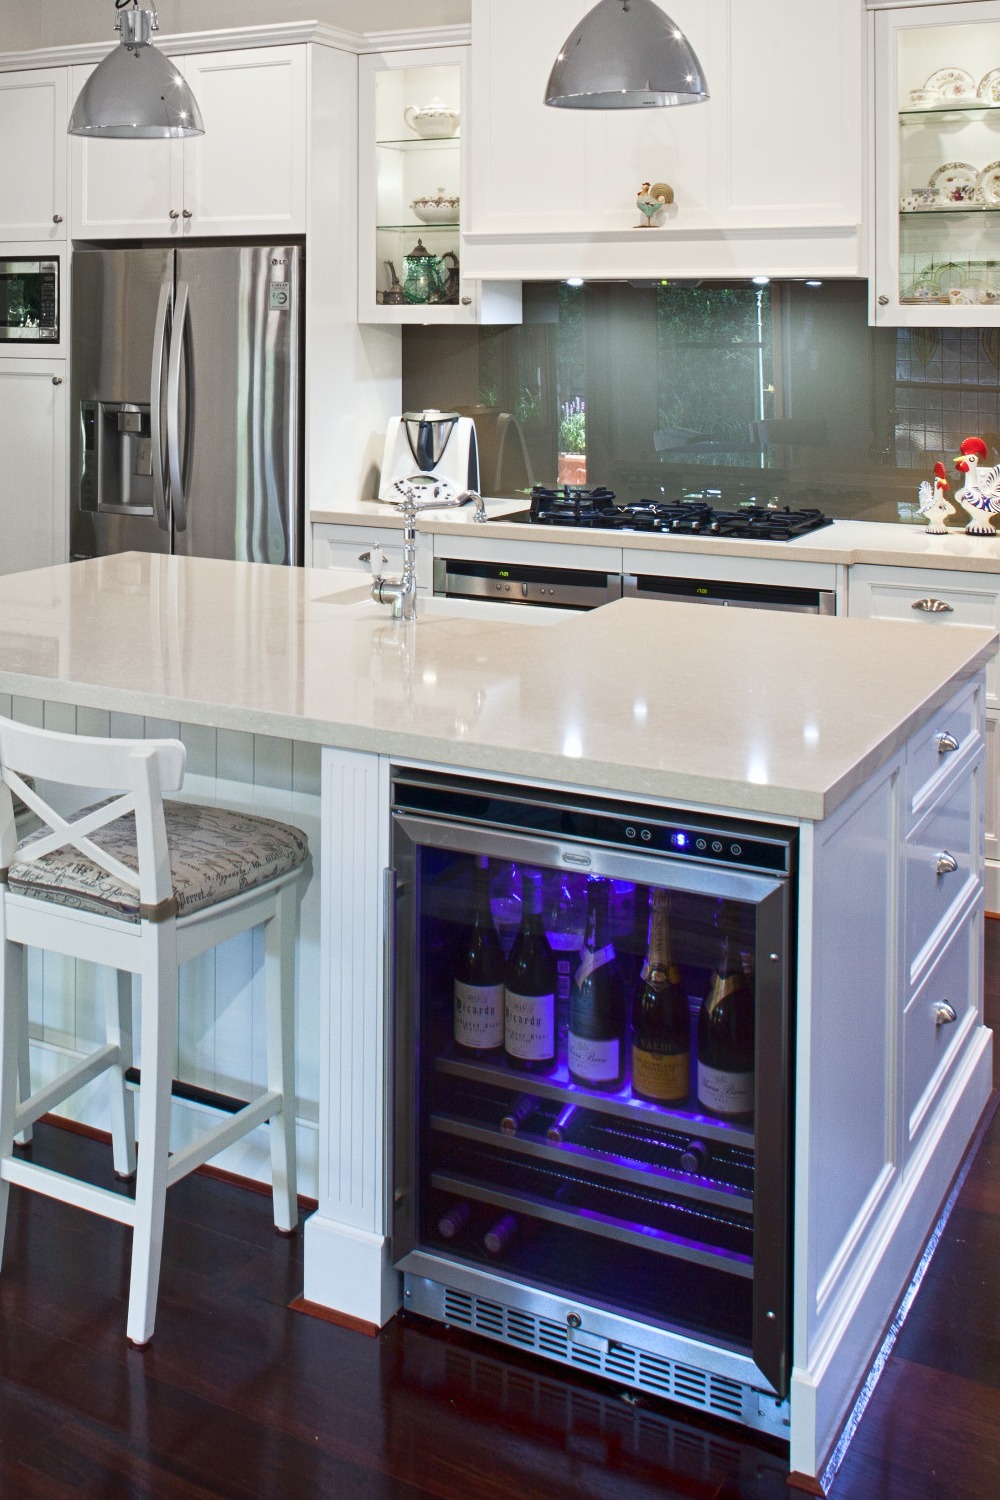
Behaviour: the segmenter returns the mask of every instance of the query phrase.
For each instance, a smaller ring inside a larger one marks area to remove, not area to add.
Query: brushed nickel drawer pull
[[[945,601],[929,597],[925,597],[912,603],[911,608],[929,613],[936,613],[953,612],[953,606]]]
[[[957,1022],[957,1012],[949,1001],[939,1001],[934,1005],[933,1010],[936,1028]]]
[[[958,869],[958,862],[953,855],[946,851],[942,851],[937,857],[936,864],[936,874],[943,875],[956,872]]]
[[[947,753],[953,752],[959,750],[959,742],[950,732],[942,732],[937,735],[937,741],[938,753],[943,756]]]

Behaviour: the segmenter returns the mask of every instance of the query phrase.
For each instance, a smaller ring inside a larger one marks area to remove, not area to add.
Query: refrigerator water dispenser
[[[105,513],[153,516],[152,447],[149,405],[134,403],[82,402],[81,407],[81,424],[83,455],[80,498],[81,508]]]

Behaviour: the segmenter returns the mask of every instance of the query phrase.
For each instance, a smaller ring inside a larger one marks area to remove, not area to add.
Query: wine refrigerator
[[[793,829],[611,798],[399,768],[393,775],[388,957],[391,1088],[391,1243],[408,1310],[639,1391],[787,1439],[791,1332],[791,1162],[797,835]],[[523,924],[538,923],[538,885],[553,978],[544,979],[555,1057],[533,1065],[504,1046],[502,1011],[469,1036],[467,1005],[469,933],[482,928],[485,890],[495,989]],[[589,887],[604,881],[608,920],[599,960],[610,964],[626,1007],[600,1055],[619,1046],[624,1064],[610,1086],[569,1077],[576,986],[597,960],[583,949]],[[652,954],[650,912],[668,905],[671,972],[686,1001],[687,1035],[670,1041],[670,1068],[657,1075],[636,1063],[637,1013]],[[736,953],[748,1011],[741,1024],[746,1060],[706,1055],[709,995],[718,995],[720,937],[726,954]],[[719,1094],[700,1087],[707,1065],[743,1067],[740,1113],[720,1113]],[[651,1098],[647,1079],[670,1073],[670,1098]]]

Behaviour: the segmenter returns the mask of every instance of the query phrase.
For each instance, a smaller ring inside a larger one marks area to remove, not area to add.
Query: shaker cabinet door
[[[66,361],[0,358],[0,472],[5,476],[0,491],[0,535],[4,536],[0,556],[0,573],[12,573],[67,561],[67,510],[68,506]]]
[[[179,231],[183,201],[183,144],[175,140],[129,140],[69,137],[72,186],[72,231],[75,238],[99,240],[151,237],[161,238]],[[70,69],[72,95],[74,100],[94,69],[80,64]]]
[[[68,120],[67,69],[53,68],[0,74],[0,241],[44,240],[64,240],[67,232],[66,215],[67,124]]]

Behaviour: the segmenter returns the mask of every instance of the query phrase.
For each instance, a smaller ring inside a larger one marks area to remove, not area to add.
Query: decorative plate
[[[976,91],[978,99],[989,104],[1000,104],[1000,67],[988,71],[981,80]]]
[[[942,68],[933,73],[927,80],[923,87],[940,95],[942,102],[976,99],[977,87],[974,77],[964,69],[952,68]]]
[[[942,165],[931,176],[929,185],[937,190],[943,202],[971,202],[976,200],[979,171],[972,164],[964,162],[950,162]]]
[[[980,199],[985,204],[991,207],[1000,207],[1000,160],[988,164],[979,175],[977,186]]]

